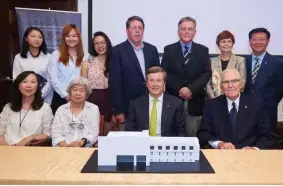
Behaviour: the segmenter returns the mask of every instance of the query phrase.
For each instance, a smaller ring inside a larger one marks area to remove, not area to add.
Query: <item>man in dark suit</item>
[[[222,76],[221,88],[224,94],[208,101],[205,105],[203,118],[197,133],[201,145],[209,143],[213,148],[222,149],[264,149],[272,147],[274,144],[274,135],[270,131],[269,121],[264,108],[263,102],[259,99],[252,96],[240,93],[242,82],[239,72],[235,69],[227,69],[223,71]]]
[[[283,60],[277,57],[271,55],[266,51],[269,41],[270,37],[270,33],[267,29],[263,28],[257,28],[250,31],[249,36],[249,40],[252,51],[252,55],[248,56],[246,60],[247,77],[247,81],[245,91],[246,93],[250,93],[254,96],[258,97],[262,99],[265,105],[267,113],[270,117],[270,122],[272,131],[275,132],[277,123],[277,107],[282,97],[282,90],[283,82],[282,84],[283,76]]]
[[[164,93],[166,78],[166,72],[160,67],[152,67],[147,70],[146,85],[148,89],[149,95],[143,96],[131,101],[130,103],[127,121],[126,120],[125,130],[130,131],[136,131],[149,130],[149,134],[152,136],[187,136],[186,126],[185,125],[183,113],[183,105],[182,101],[174,96]]]
[[[143,19],[137,16],[133,16],[127,19],[126,26],[126,30],[128,38],[124,43],[119,44],[113,48],[113,54],[110,65],[109,72],[109,86],[111,97],[112,103],[114,108],[114,112],[117,119],[120,123],[124,123],[126,119],[129,101],[138,97],[146,94],[145,77],[145,73],[148,68],[152,66],[159,66],[160,64],[158,52],[156,47],[148,43],[142,41],[144,30],[144,24]]]
[[[195,136],[200,122],[204,103],[205,99],[205,88],[211,76],[211,67],[209,57],[208,48],[200,44],[198,44],[192,41],[196,33],[196,22],[193,18],[189,17],[184,17],[179,21],[178,26],[178,33],[180,40],[176,43],[165,46],[164,50],[164,54],[162,60],[161,65],[166,71],[168,76],[166,84],[166,88],[167,92],[180,98],[184,101],[184,106],[186,125],[189,136]]]

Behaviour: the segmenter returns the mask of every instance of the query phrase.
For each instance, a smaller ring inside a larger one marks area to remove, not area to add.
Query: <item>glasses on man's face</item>
[[[143,28],[142,26],[130,26],[130,29],[133,30],[141,30],[142,32]]]
[[[254,43],[261,43],[266,42],[267,39],[265,38],[253,38],[250,40]]]
[[[97,43],[94,43],[94,46],[105,46],[106,44],[106,42],[101,42]]]
[[[185,27],[178,29],[183,32],[187,32],[185,31],[192,32],[196,30],[193,28],[183,28]]]
[[[237,84],[240,80],[241,79],[236,79],[232,80],[228,80],[220,82],[225,86],[228,86],[230,84],[233,86]]]

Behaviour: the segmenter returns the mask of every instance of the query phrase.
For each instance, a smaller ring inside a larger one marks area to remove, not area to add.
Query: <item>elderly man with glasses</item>
[[[222,74],[221,89],[224,94],[208,101],[205,105],[203,118],[201,122],[200,127],[197,133],[197,137],[199,138],[201,145],[209,144],[211,146],[216,149],[254,149],[254,150],[271,148],[274,144],[274,136],[271,132],[269,121],[262,101],[258,99],[240,92],[242,85],[242,81],[239,72],[235,69],[225,69]]]

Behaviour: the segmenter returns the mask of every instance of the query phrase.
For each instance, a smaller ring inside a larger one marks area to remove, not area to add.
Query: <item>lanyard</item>
[[[28,110],[24,116],[22,120],[21,116],[21,112],[22,112],[20,109],[20,118],[19,123],[20,123],[19,127],[19,131],[20,133],[21,126],[30,109],[32,107],[30,106]]]

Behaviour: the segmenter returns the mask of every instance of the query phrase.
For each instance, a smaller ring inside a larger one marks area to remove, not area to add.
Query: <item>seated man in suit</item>
[[[166,78],[166,72],[160,67],[156,66],[148,69],[146,76],[146,84],[149,94],[150,95],[143,96],[131,101],[129,107],[128,116],[125,127],[125,131],[136,131],[149,130],[149,134],[152,136],[187,136],[186,126],[185,125],[183,113],[183,104],[181,100],[174,96],[164,93]]]
[[[213,148],[222,149],[263,149],[270,148],[274,143],[274,135],[270,131],[270,127],[268,118],[264,110],[264,106],[261,100],[245,94],[241,94],[240,91],[242,84],[241,78],[239,72],[235,69],[227,69],[223,71],[222,76],[221,88],[224,94],[210,100],[208,100],[205,106],[203,118],[201,122],[200,127],[197,133],[201,145],[204,143],[209,143]]]

